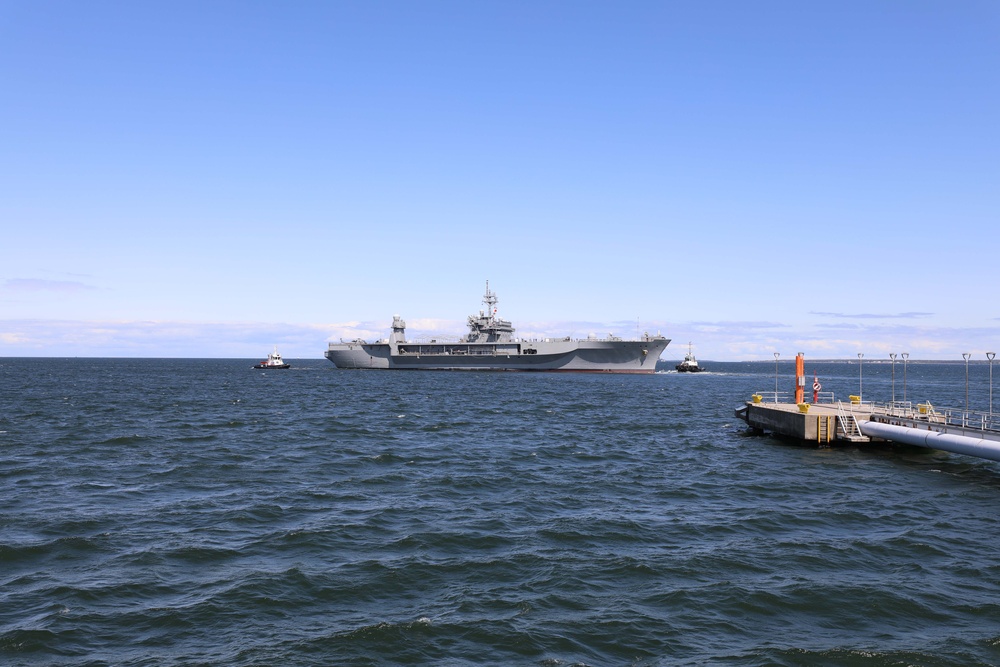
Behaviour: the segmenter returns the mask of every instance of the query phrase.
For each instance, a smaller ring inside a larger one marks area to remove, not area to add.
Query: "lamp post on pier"
[[[908,402],[907,401],[907,395],[906,391],[907,383],[907,361],[909,356],[909,352],[902,352],[901,356],[904,362],[904,376],[903,381],[904,403]]]
[[[895,353],[890,353],[889,355],[891,359],[891,369],[892,387],[891,400],[894,407],[895,401],[895,382],[894,365],[897,354]]]
[[[992,373],[992,369],[993,361],[996,355],[996,352],[986,352],[986,355],[990,363],[989,366],[989,412],[991,419],[993,412],[993,404]]]
[[[965,373],[966,377],[965,388],[965,410],[967,414],[969,410],[969,360],[972,354],[967,352],[968,353],[962,353],[963,358],[965,361]]]
[[[778,361],[780,354],[779,352],[774,352],[775,366],[775,403],[779,402],[778,401]]]
[[[858,356],[859,360],[859,401],[863,401],[863,361],[864,354],[859,352],[857,356]]]

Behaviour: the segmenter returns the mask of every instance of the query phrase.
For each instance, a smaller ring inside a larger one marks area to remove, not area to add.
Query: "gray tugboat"
[[[691,349],[691,344],[689,341],[689,351],[685,356],[683,361],[675,367],[678,372],[691,373],[704,371],[704,368],[700,367]]]
[[[394,315],[391,336],[387,339],[371,343],[361,340],[329,344],[324,356],[341,369],[491,370],[633,373],[654,373],[657,360],[670,341],[661,335],[652,336],[647,333],[637,340],[626,340],[610,335],[606,338],[589,337],[585,339],[549,338],[534,340],[513,338],[514,329],[511,322],[497,317],[498,297],[490,290],[488,280],[483,302],[488,308],[468,317],[469,333],[455,342],[410,342],[405,339],[405,323],[399,315]]]

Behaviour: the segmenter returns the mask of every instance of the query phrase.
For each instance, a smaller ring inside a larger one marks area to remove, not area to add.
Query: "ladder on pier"
[[[817,442],[822,444],[831,442],[834,438],[836,434],[836,418],[829,415],[818,415],[816,419],[817,431]],[[831,430],[831,424],[833,424],[833,428]]]

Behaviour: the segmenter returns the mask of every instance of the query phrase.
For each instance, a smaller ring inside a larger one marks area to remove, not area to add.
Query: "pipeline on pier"
[[[1000,442],[989,439],[951,433],[947,433],[872,421],[861,421],[859,425],[861,432],[866,436],[904,444],[941,450],[1000,462]]]

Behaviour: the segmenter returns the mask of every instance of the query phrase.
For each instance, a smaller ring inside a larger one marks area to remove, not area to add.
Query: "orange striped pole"
[[[805,374],[804,367],[804,357],[803,353],[798,353],[796,356],[796,375],[795,398],[796,403],[800,404],[804,402]]]

